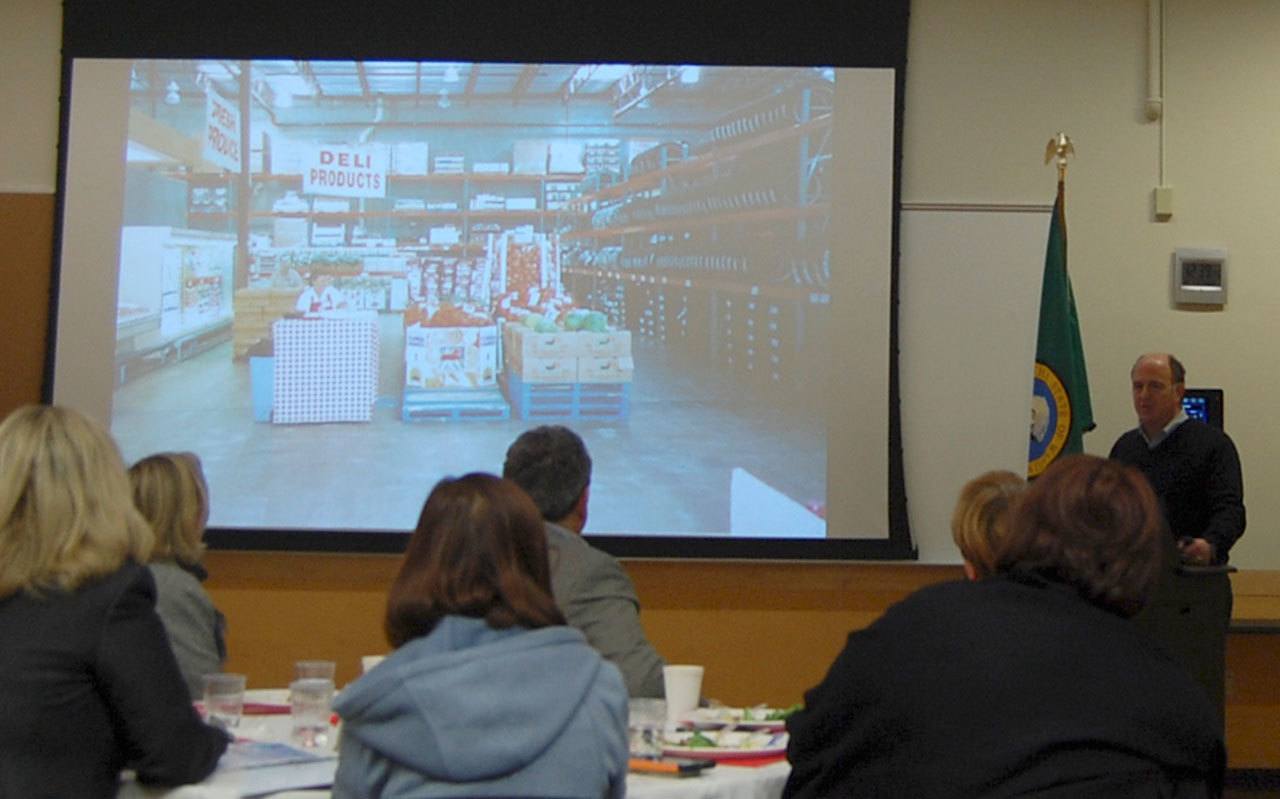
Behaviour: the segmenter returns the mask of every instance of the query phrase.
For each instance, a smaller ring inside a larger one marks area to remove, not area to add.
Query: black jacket
[[[1213,796],[1220,792],[1226,753],[1212,707],[1189,677],[1122,618],[1086,602],[1073,589],[1029,574],[941,584],[922,589],[893,607],[867,629],[853,633],[823,681],[805,695],[805,708],[789,720],[791,773],[784,797],[990,797],[1027,795],[1072,797]]]
[[[22,592],[0,599],[0,799],[36,799],[40,797],[114,797],[122,768],[136,769],[140,782],[173,785],[199,781],[212,772],[228,742],[224,733],[204,724],[194,710],[155,608],[155,585],[148,569],[128,562],[117,571],[71,592],[50,591],[40,598]]]

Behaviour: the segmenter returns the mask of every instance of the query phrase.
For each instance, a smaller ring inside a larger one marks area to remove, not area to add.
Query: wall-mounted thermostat
[[[1173,256],[1172,283],[1173,302],[1177,304],[1206,305],[1224,306],[1226,300],[1226,274],[1227,252],[1222,249],[1205,249],[1177,248]]]

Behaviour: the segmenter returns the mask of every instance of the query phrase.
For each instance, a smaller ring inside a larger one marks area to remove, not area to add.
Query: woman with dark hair
[[[458,796],[585,797],[623,796],[627,763],[627,695],[620,673],[589,646],[580,632],[567,626],[552,598],[542,518],[530,498],[513,483],[488,474],[475,473],[439,482],[429,496],[389,594],[385,624],[388,639],[396,651],[343,691],[334,708],[344,720],[334,797]]]
[[[1042,797],[1203,797],[1220,795],[1226,755],[1212,706],[1187,673],[1137,631],[1129,620],[1151,593],[1159,571],[1162,523],[1158,505],[1144,477],[1134,469],[1091,455],[1063,457],[1034,482],[1015,504],[1008,531],[995,544],[995,574],[981,580],[948,582],[924,588],[891,608],[869,628],[853,633],[823,681],[805,695],[805,708],[789,719],[791,772],[784,797],[945,797],[1033,796]]]

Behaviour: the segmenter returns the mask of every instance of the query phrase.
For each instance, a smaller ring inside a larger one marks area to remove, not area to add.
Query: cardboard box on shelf
[[[603,357],[579,357],[578,362],[578,383],[623,383],[632,381],[634,372],[634,360],[629,356],[607,356]]]
[[[434,156],[432,160],[433,173],[442,174],[463,174],[465,171],[465,155],[460,153],[445,153]]]
[[[411,175],[426,175],[429,171],[429,145],[425,142],[401,142],[395,144],[392,149],[391,170],[392,174]]]
[[[428,239],[428,243],[435,246],[451,246],[459,244],[461,240],[461,231],[457,226],[451,225],[437,226],[429,228]]]
[[[579,349],[583,356],[602,357],[629,357],[631,353],[631,333],[627,331],[611,331],[598,333],[586,331],[582,331],[578,334],[580,338]]]
[[[526,383],[572,383],[578,381],[578,358],[571,356],[549,357],[528,357],[516,352],[507,359],[507,373],[515,375]]]
[[[581,335],[575,332],[537,333],[521,324],[505,324],[503,330],[504,352],[508,360],[517,355],[523,358],[575,358],[585,353],[581,349]]]
[[[405,329],[405,388],[471,388],[496,386],[498,335],[496,326],[472,327],[425,327],[415,324]]]
[[[547,140],[531,139],[521,139],[513,142],[513,151],[512,158],[513,172],[517,174],[547,174],[548,144]]]

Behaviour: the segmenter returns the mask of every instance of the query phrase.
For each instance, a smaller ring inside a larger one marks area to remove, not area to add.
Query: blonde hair
[[[151,455],[135,463],[129,470],[134,504],[153,529],[156,541],[151,560],[173,560],[193,565],[201,562],[206,548],[202,541],[209,512],[208,491],[199,457],[189,452],[165,452]]]
[[[154,543],[151,530],[129,500],[129,485],[121,455],[114,441],[102,426],[73,409],[47,405],[29,405],[16,409],[0,425],[0,598],[25,590],[37,593],[49,588],[74,589],[89,579],[116,571],[128,558],[145,563]]]
[[[1026,488],[1026,480],[1011,471],[999,470],[984,473],[965,484],[960,493],[951,520],[952,536],[962,555],[973,567],[979,578],[996,573],[1000,544],[1007,534],[1012,504]]]

